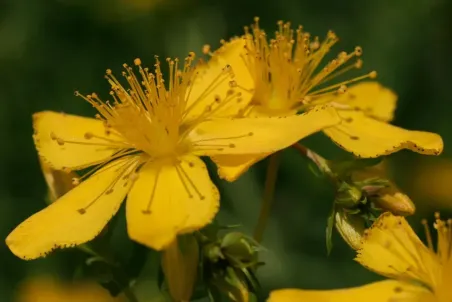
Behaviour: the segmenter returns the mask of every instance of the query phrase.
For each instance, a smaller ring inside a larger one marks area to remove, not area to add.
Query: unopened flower
[[[199,246],[194,236],[190,235],[186,235],[176,239],[162,252],[162,267],[166,282],[168,286],[171,297],[176,301],[190,301],[198,274],[197,270],[199,262]]]

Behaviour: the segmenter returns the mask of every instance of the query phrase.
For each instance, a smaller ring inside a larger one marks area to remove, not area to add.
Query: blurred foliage
[[[395,124],[409,128],[438,132],[445,140],[445,151],[440,159],[429,158],[428,163],[439,165],[438,161],[452,157],[452,127],[450,123],[452,104],[450,93],[452,62],[452,2],[447,0],[382,0],[378,1],[282,0],[265,3],[255,0],[97,0],[2,0],[0,6],[0,119],[0,237],[4,238],[21,221],[44,206],[47,192],[32,139],[32,112],[44,110],[62,111],[91,116],[93,108],[73,96],[73,91],[108,93],[108,87],[103,78],[105,69],[121,70],[123,64],[139,57],[148,65],[153,64],[154,55],[183,57],[191,50],[199,52],[206,42],[217,48],[220,39],[243,33],[243,25],[251,24],[255,15],[261,16],[261,26],[271,32],[280,18],[302,25],[313,34],[322,36],[331,28],[342,38],[335,51],[350,50],[356,45],[363,46],[365,70],[378,70],[379,81],[397,92],[399,99]],[[263,241],[264,251],[260,254],[266,265],[257,271],[264,295],[270,290],[283,287],[325,288],[346,287],[365,283],[378,278],[352,261],[354,253],[336,234],[335,247],[328,258],[325,245],[325,224],[330,211],[334,192],[328,182],[315,177],[308,168],[308,162],[291,149],[283,152],[272,217]],[[251,234],[257,219],[267,162],[263,160],[233,184],[216,179],[222,194],[222,211],[218,218],[222,224],[241,223],[240,231]],[[15,288],[23,279],[39,274],[45,274],[65,280],[70,279],[83,257],[75,250],[62,251],[41,260],[26,262],[14,257],[2,242],[0,246],[0,295],[3,301],[12,301]],[[422,156],[406,151],[389,157],[390,169],[398,185],[419,205],[418,215],[411,221],[420,229],[419,217],[430,217],[433,211],[442,209],[429,198],[427,185],[421,195],[414,179],[422,172],[417,165]],[[127,240],[124,213],[120,211],[113,239],[118,256],[127,260],[136,253],[137,247]],[[304,143],[329,159],[342,158],[345,154],[320,134],[307,139]],[[147,263],[141,272],[143,297],[152,297],[157,277],[154,253],[150,252]],[[450,202],[441,203],[441,207],[448,208],[442,217],[452,214]],[[130,262],[132,271],[142,264]]]

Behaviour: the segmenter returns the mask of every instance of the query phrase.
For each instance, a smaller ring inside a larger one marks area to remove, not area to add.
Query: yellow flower
[[[278,22],[279,28],[274,38],[268,41],[266,33],[259,27],[257,17],[254,25],[245,29],[246,50],[237,58],[231,58],[231,64],[241,61],[245,62],[255,82],[255,92],[252,102],[242,113],[247,116],[285,116],[293,114],[300,110],[309,112],[315,105],[328,104],[336,108],[341,118],[341,123],[325,129],[324,133],[332,139],[336,144],[360,157],[376,157],[394,152],[404,148],[426,154],[439,154],[443,147],[441,137],[432,133],[406,130],[386,123],[392,119],[396,103],[396,94],[374,82],[365,82],[352,87],[348,90],[346,85],[363,79],[376,77],[375,71],[356,78],[330,85],[324,84],[352,69],[361,68],[363,62],[359,59],[352,60],[362,55],[362,49],[358,46],[351,53],[342,52],[334,59],[321,68],[321,63],[324,57],[338,40],[337,36],[332,32],[328,33],[326,39],[321,43],[317,37],[312,39],[309,33],[304,32],[301,26],[295,30],[291,29],[290,23]],[[218,156],[214,158],[219,167],[220,176],[229,180],[234,180],[252,164],[266,156],[266,154],[236,157]],[[309,127],[307,121],[303,127]]]
[[[140,76],[134,74],[131,67],[126,65],[123,74],[130,87],[124,88],[109,69],[106,76],[112,88],[111,95],[113,102],[103,101],[95,94],[81,96],[99,112],[96,119],[52,112],[41,112],[34,115],[35,143],[40,156],[55,169],[69,170],[91,169],[81,177],[73,180],[78,185],[51,205],[22,222],[6,239],[6,243],[14,254],[23,259],[33,259],[44,256],[54,249],[75,246],[91,240],[96,237],[118,210],[127,195],[126,213],[128,233],[131,239],[158,250],[164,249],[180,234],[188,233],[203,227],[211,221],[218,210],[219,198],[218,190],[210,179],[205,165],[199,156],[209,156],[221,154],[248,154],[274,152],[292,144],[300,138],[299,129],[309,114],[284,118],[227,118],[228,115],[236,115],[239,106],[246,106],[251,98],[252,81],[244,70],[244,65],[227,66],[228,57],[243,49],[243,41],[237,41],[222,49],[209,62],[198,67],[193,64],[194,53],[182,62],[168,59],[169,79],[165,84],[158,59],[153,73],[142,67],[139,59],[134,60]],[[323,122],[318,122],[311,132],[337,121],[337,113],[333,109],[322,111]]]
[[[417,161],[413,171],[414,172],[404,176],[409,184],[409,191],[413,198],[420,199],[420,208],[443,208],[448,209],[452,208],[452,192],[451,188],[452,178],[452,161],[447,158],[436,158],[432,160]]]
[[[108,292],[99,285],[93,282],[86,282],[66,283],[60,282],[48,277],[41,276],[28,280],[18,288],[18,289],[15,301],[18,302],[85,302],[126,302],[125,297],[122,295],[118,297],[111,297]]]
[[[432,238],[426,221],[423,221],[427,235],[428,247],[424,245],[403,217],[395,216],[389,212],[382,214],[365,235],[357,256],[356,260],[365,267],[375,272],[392,279],[377,282],[354,288],[334,290],[308,290],[286,289],[274,291],[270,295],[269,302],[302,301],[327,301],[331,302],[350,301],[421,301],[452,302],[452,292],[450,288],[452,282],[452,220],[442,221],[437,213],[434,226],[438,234],[438,240],[436,254],[433,248]]]

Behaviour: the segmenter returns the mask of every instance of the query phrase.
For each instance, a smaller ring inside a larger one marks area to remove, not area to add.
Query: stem
[[[304,156],[311,160],[319,169],[321,171],[326,174],[331,174],[331,170],[328,165],[326,159],[324,158],[320,155],[310,149],[307,148],[299,143],[295,143],[297,144],[291,145]]]
[[[270,214],[275,188],[280,161],[280,156],[281,152],[277,152],[270,156],[269,160],[269,164],[267,168],[265,186],[263,199],[257,224],[255,228],[254,234],[254,238],[258,243],[261,242],[264,233]]]
[[[139,302],[139,301],[136,296],[131,290],[129,287],[125,287],[127,288],[124,288],[123,292],[126,297],[129,301],[130,302]]]

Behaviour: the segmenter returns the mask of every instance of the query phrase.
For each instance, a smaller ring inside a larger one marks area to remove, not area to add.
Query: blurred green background
[[[451,94],[452,76],[452,0],[381,0],[377,1],[281,0],[270,2],[239,0],[41,0],[2,0],[0,4],[0,180],[0,237],[4,238],[20,222],[43,207],[46,188],[32,140],[31,114],[43,110],[63,111],[77,114],[92,115],[91,107],[72,94],[76,89],[86,94],[95,91],[105,96],[109,88],[102,76],[107,68],[120,73],[124,62],[130,63],[139,56],[147,66],[153,64],[154,55],[183,57],[190,51],[200,52],[202,45],[208,43],[218,48],[220,39],[242,34],[244,25],[252,24],[254,16],[261,16],[261,25],[269,34],[276,29],[276,22],[281,19],[304,25],[306,30],[321,37],[331,28],[341,39],[334,51],[350,50],[358,44],[364,48],[363,58],[366,70],[377,69],[379,81],[398,92],[399,100],[394,123],[403,127],[437,132],[444,137],[445,150],[440,158],[430,158],[404,151],[389,157],[394,178],[408,194],[412,193],[419,210],[411,222],[419,229],[421,216],[430,217],[435,210],[442,210],[444,216],[452,214],[452,195],[449,191],[447,176],[452,181],[452,168],[442,176],[443,194],[437,198],[427,190],[429,186],[420,187],[426,180],[435,183],[436,171],[424,172],[423,167],[444,168],[452,156]],[[263,242],[266,251],[261,254],[267,265],[258,272],[265,293],[272,289],[284,287],[330,288],[358,285],[379,278],[352,261],[354,254],[335,234],[333,253],[327,258],[325,244],[325,223],[331,207],[333,191],[327,184],[310,173],[305,160],[291,150],[284,152],[272,217]],[[263,188],[266,161],[254,167],[236,182],[231,184],[218,180],[222,194],[221,223],[240,223],[242,231],[251,234],[257,218]],[[77,265],[78,253],[71,251],[59,252],[44,259],[28,262],[15,258],[1,241],[0,246],[0,301],[12,301],[15,288],[26,277],[41,272],[68,279]],[[320,134],[307,140],[306,144],[328,158],[337,158],[343,153]],[[120,219],[117,240],[120,254],[129,255],[131,248],[126,236],[124,221]]]

